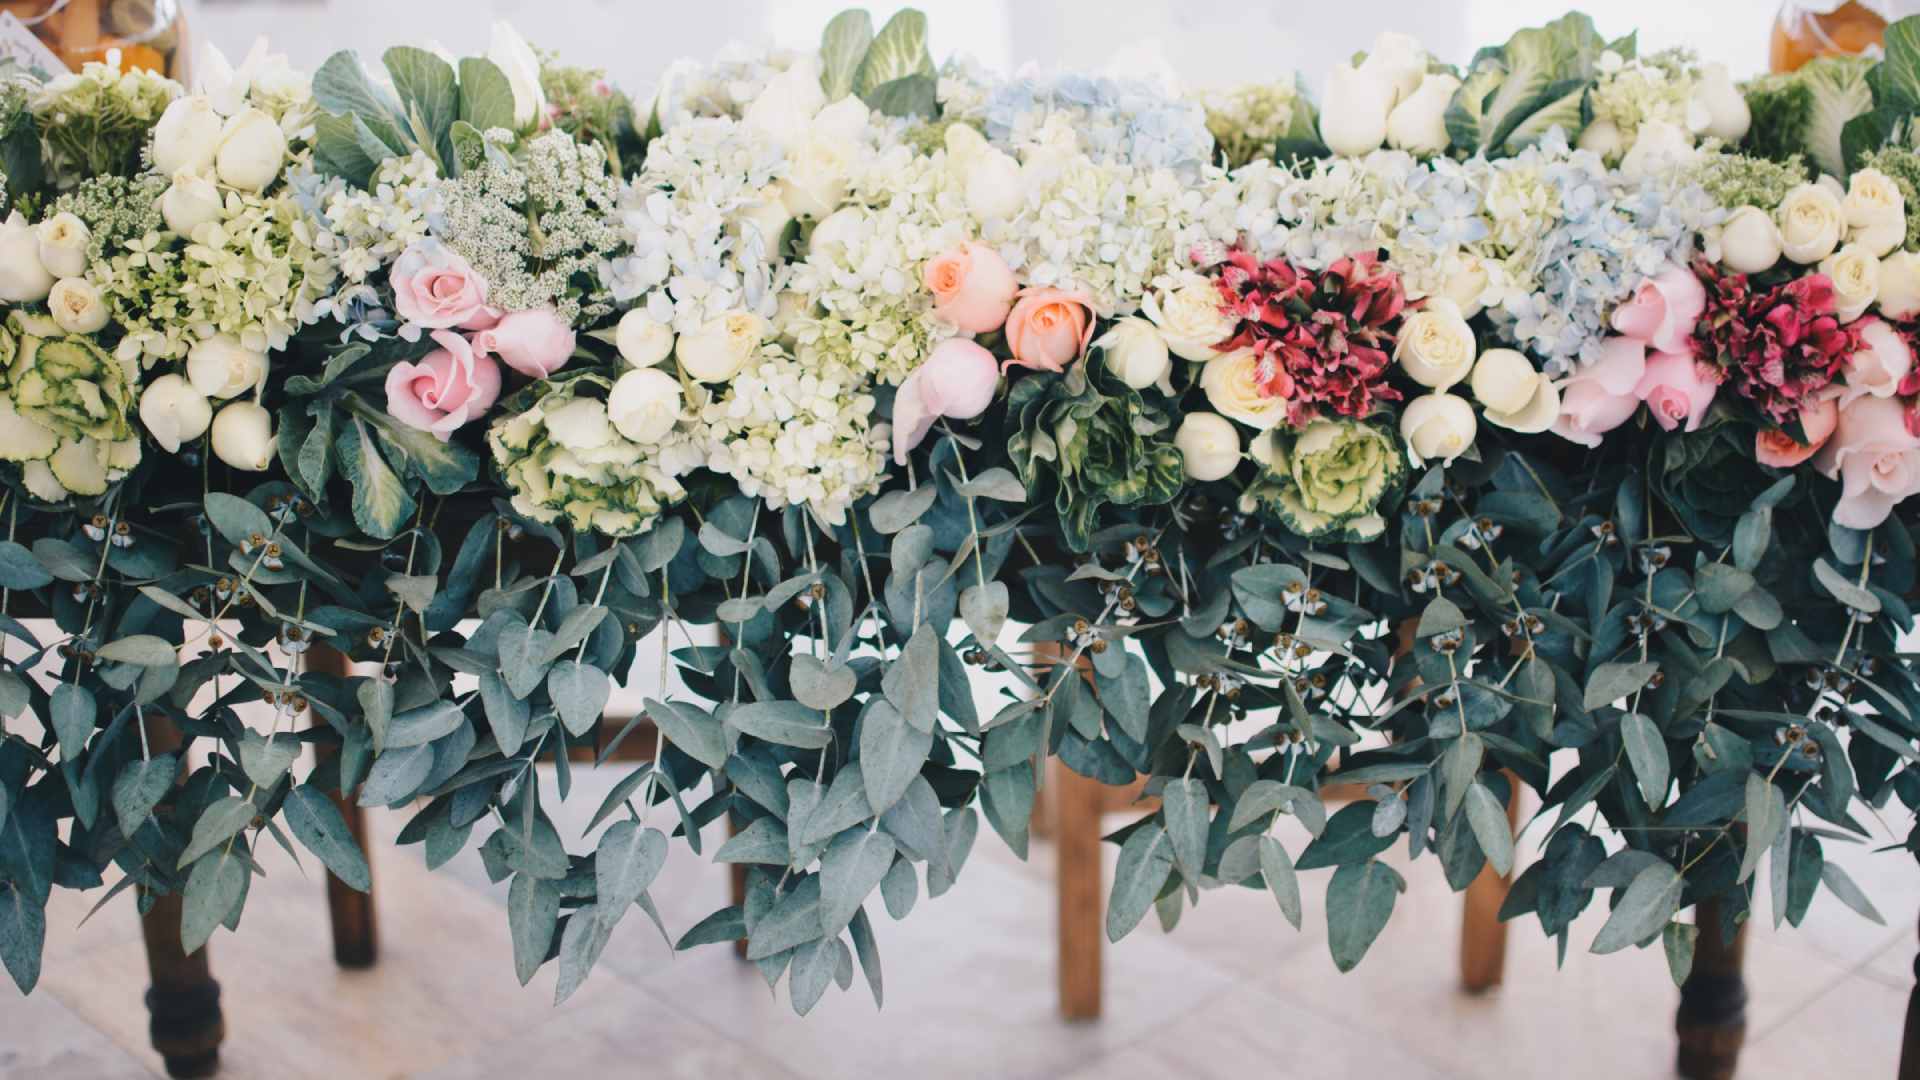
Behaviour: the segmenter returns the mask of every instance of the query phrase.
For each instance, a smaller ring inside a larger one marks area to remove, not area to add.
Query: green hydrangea
[[[131,371],[87,336],[66,334],[50,319],[15,310],[0,334],[0,460],[18,467],[20,483],[34,496],[55,503],[71,495],[99,495],[141,461],[141,444],[132,421],[136,392]]]
[[[115,62],[88,62],[79,74],[64,74],[48,82],[30,103],[46,146],[46,162],[57,185],[68,188],[84,177],[106,174],[131,175],[141,170],[141,154],[151,130],[169,104],[184,91],[174,80],[140,69],[121,70]]]
[[[1381,507],[1396,492],[1405,472],[1404,455],[1394,436],[1376,425],[1350,420],[1315,420],[1297,435],[1268,431],[1256,438],[1249,453],[1261,467],[1260,476],[1241,497],[1243,512],[1264,511],[1301,537],[1366,541],[1382,535],[1386,524]]]
[[[1793,154],[1780,161],[1742,154],[1702,154],[1691,168],[1688,179],[1700,185],[1718,205],[1729,210],[1744,206],[1752,206],[1772,212],[1792,189],[1810,179],[1801,155]]]
[[[499,473],[513,492],[511,502],[515,511],[538,522],[553,522],[564,516],[575,529],[591,529],[609,536],[630,536],[648,531],[661,511],[685,498],[685,490],[662,466],[662,448],[630,441],[609,421],[606,400],[612,384],[600,375],[583,374],[531,386],[503,409],[504,416],[491,426],[487,438]]]

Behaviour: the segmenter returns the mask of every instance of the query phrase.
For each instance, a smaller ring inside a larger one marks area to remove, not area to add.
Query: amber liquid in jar
[[[1774,24],[1771,40],[1770,65],[1773,72],[1789,72],[1818,57],[1859,54],[1882,43],[1888,20],[1882,13],[1860,0],[1848,0],[1837,5],[1810,5],[1789,0],[1782,8]],[[1817,9],[1830,6],[1826,12]]]

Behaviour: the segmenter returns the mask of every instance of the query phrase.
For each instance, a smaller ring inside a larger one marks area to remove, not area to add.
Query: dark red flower
[[[1694,269],[1707,291],[1706,311],[1695,328],[1696,355],[1724,370],[1734,391],[1749,400],[1775,424],[1786,424],[1800,414],[1801,404],[1831,384],[1860,345],[1858,331],[1838,318],[1832,282],[1825,274],[1811,273],[1772,289],[1756,291],[1745,274],[1724,273],[1702,259]]]

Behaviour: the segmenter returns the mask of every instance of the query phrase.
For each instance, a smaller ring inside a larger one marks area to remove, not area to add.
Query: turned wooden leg
[[[359,892],[329,872],[325,880],[336,964],[343,968],[360,969],[371,967],[377,958],[377,932],[372,892]],[[354,840],[368,856],[370,870],[372,861],[364,810],[356,801],[331,791],[329,796],[341,813]],[[307,671],[347,677],[351,672],[351,662],[344,654],[320,644],[314,644],[305,652]],[[329,743],[318,743],[315,754],[323,756],[338,752]]]
[[[150,910],[141,917],[151,981],[145,1000],[150,1016],[150,1041],[162,1056],[169,1076],[181,1078],[212,1076],[218,1069],[220,1045],[224,1037],[224,1023],[219,1002],[220,988],[211,973],[207,946],[189,956],[181,943],[182,895],[177,892],[157,897]],[[178,752],[184,740],[172,721],[151,715],[146,722],[149,743],[155,753]]]
[[[1500,985],[1503,979],[1508,927],[1497,916],[1511,886],[1512,876],[1499,874],[1488,864],[1466,890],[1460,956],[1462,986],[1467,993],[1481,993]],[[1506,807],[1510,829],[1517,828],[1519,816],[1519,783],[1509,774],[1509,795]]]
[[[1717,901],[1704,901],[1696,906],[1697,941],[1691,973],[1683,986],[1676,1024],[1679,1041],[1677,1069],[1688,1080],[1728,1080],[1734,1075],[1746,1030],[1745,1008],[1748,997],[1742,974],[1747,927],[1743,922],[1730,942],[1722,937],[1722,908]]]
[[[1920,1080],[1920,982],[1916,982],[1915,988],[1911,991],[1904,1029],[1901,1058],[1898,1075],[1899,1080]],[[1916,980],[1920,980],[1920,958],[1916,958],[1914,966]]]
[[[1059,1006],[1063,1018],[1070,1020],[1096,1020],[1102,1012],[1102,936],[1104,932],[1102,885],[1101,814],[1107,799],[1103,784],[1080,775],[1055,760],[1049,763],[1057,868]]]

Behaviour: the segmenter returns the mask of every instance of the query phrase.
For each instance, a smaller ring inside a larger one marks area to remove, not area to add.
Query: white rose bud
[[[737,311],[710,320],[698,329],[680,336],[675,349],[682,370],[700,382],[716,383],[728,381],[747,363],[762,343],[767,328],[763,319],[749,312]]]
[[[1165,381],[1170,373],[1171,363],[1167,344],[1152,323],[1136,316],[1117,320],[1095,344],[1103,349],[1104,360],[1108,369],[1131,389],[1140,390]]]
[[[1920,314],[1920,253],[1897,251],[1882,259],[1878,273],[1877,308],[1886,317],[1899,320],[1909,320]]]
[[[91,334],[103,328],[108,320],[107,308],[95,287],[83,277],[68,277],[57,281],[51,290],[47,301],[54,321],[65,331],[76,334]]]
[[[1239,434],[1233,423],[1219,414],[1201,411],[1188,414],[1175,433],[1174,444],[1182,452],[1185,475],[1188,479],[1205,482],[1219,480],[1232,474],[1243,456]]]
[[[1205,362],[1220,354],[1217,347],[1233,335],[1239,320],[1221,310],[1221,297],[1217,287],[1202,275],[1189,271],[1178,277],[1172,286],[1157,294],[1151,294],[1144,299],[1143,311],[1158,327],[1170,350],[1183,359],[1194,362]]]
[[[821,84],[821,70],[818,55],[808,55],[795,62],[793,66],[773,78],[747,108],[742,119],[743,125],[764,135],[779,146],[786,147],[804,138],[813,118],[827,103]]]
[[[1624,135],[1612,120],[1601,118],[1589,123],[1581,132],[1576,142],[1576,148],[1592,152],[1609,161],[1617,160],[1625,147]]]
[[[1463,398],[1442,391],[1418,397],[1409,402],[1402,415],[1400,429],[1416,466],[1435,461],[1447,465],[1472,446],[1477,432],[1477,423],[1473,409]]]
[[[845,199],[853,160],[853,147],[849,142],[824,136],[808,137],[788,153],[789,170],[782,192],[784,205],[796,217],[819,219],[832,214]]]
[[[514,98],[514,121],[517,128],[524,130],[536,124],[547,105],[542,83],[539,59],[525,39],[507,22],[503,20],[493,23],[487,57],[508,79]]]
[[[262,406],[249,400],[230,402],[221,408],[212,423],[212,444],[215,455],[223,462],[236,469],[256,472],[265,470],[274,459],[276,447],[272,415]]]
[[[1484,406],[1486,419],[1495,425],[1523,433],[1538,433],[1548,430],[1558,418],[1561,401],[1557,387],[1532,365],[1525,355],[1513,349],[1489,349],[1476,362],[1470,383],[1473,394]]]
[[[1782,253],[1792,261],[1804,265],[1817,263],[1833,252],[1841,241],[1845,220],[1840,201],[1830,189],[1818,184],[1801,184],[1787,194],[1776,211]]]
[[[1402,323],[1393,357],[1416,383],[1441,391],[1467,378],[1477,355],[1477,346],[1472,329],[1453,304],[1445,299],[1435,299],[1422,309],[1411,314]]]
[[[1907,224],[1903,195],[1893,180],[1879,170],[1867,169],[1851,175],[1842,209],[1849,232],[1849,242],[1863,247],[1876,257],[1883,256],[1900,246],[1906,238]]]
[[[190,237],[199,225],[220,220],[224,213],[222,196],[215,184],[209,177],[193,172],[181,171],[174,174],[172,184],[157,202],[168,229],[183,237]]]
[[[1829,278],[1834,288],[1837,317],[1845,323],[1860,317],[1877,298],[1880,263],[1874,253],[1859,243],[1850,243],[1819,263],[1819,270]]]
[[[674,346],[674,334],[670,326],[654,319],[643,309],[636,308],[624,313],[616,327],[616,348],[627,363],[637,368],[653,367],[670,355]]]
[[[187,377],[197,391],[210,398],[225,400],[254,389],[265,376],[267,359],[265,353],[246,348],[238,339],[230,335],[221,334],[197,343],[189,350],[186,363]]]
[[[1779,228],[1769,214],[1755,207],[1745,205],[1735,210],[1722,226],[1718,241],[1720,262],[1731,271],[1746,274],[1757,274],[1769,269],[1779,261],[1782,253],[1782,243]]]
[[[1449,144],[1450,137],[1445,124],[1445,114],[1460,83],[1458,79],[1446,73],[1434,73],[1424,76],[1415,92],[1398,103],[1388,116],[1387,144],[1395,148],[1419,155],[1429,155],[1443,152]]]
[[[736,224],[741,235],[757,234],[770,258],[775,253],[787,226],[795,218],[785,203],[787,185],[778,180],[763,188],[756,201],[738,215]]]
[[[1738,143],[1749,130],[1752,118],[1745,97],[1733,83],[1726,65],[1722,63],[1711,63],[1702,66],[1696,74],[1694,100],[1705,107],[1709,120],[1702,133],[1730,144]]]
[[[1477,256],[1463,254],[1455,266],[1449,271],[1437,295],[1454,303],[1459,310],[1462,318],[1471,319],[1485,308],[1482,299],[1489,283],[1489,275],[1484,264]]]
[[[849,206],[835,211],[817,224],[809,236],[808,245],[809,252],[817,252],[829,258],[838,259],[843,257],[846,246],[863,231],[866,220],[866,211],[861,207]]]
[[[279,177],[287,153],[287,139],[278,122],[262,110],[250,107],[231,117],[223,130],[215,164],[220,182],[244,191],[261,192]]]
[[[1012,217],[1024,205],[1026,193],[1019,164],[1009,155],[997,148],[988,147],[968,164],[964,177],[964,190],[969,212],[980,221],[998,221]]]
[[[682,403],[681,385],[675,378],[656,368],[644,368],[626,372],[615,382],[607,401],[607,414],[614,427],[630,441],[648,444],[657,443],[671,432],[680,418]]]
[[[91,238],[90,228],[79,218],[70,212],[62,212],[42,222],[37,228],[38,252],[42,266],[57,278],[77,277],[85,273],[87,265],[87,248]]]
[[[17,304],[38,302],[46,298],[55,280],[40,260],[38,235],[18,210],[14,210],[0,228],[0,301]]]
[[[1693,134],[1680,125],[1665,121],[1648,121],[1639,125],[1633,145],[1621,159],[1619,169],[1624,176],[1637,180],[1668,171],[1691,162],[1696,156]]]
[[[205,96],[194,95],[175,99],[167,106],[153,130],[152,158],[156,171],[163,175],[171,175],[181,171],[200,172],[213,166],[220,142],[224,121]]]
[[[212,411],[208,400],[178,374],[168,373],[152,380],[143,392],[138,405],[139,417],[156,442],[169,453],[177,453],[182,444],[198,438],[206,432],[212,420]]]
[[[1381,147],[1386,138],[1388,117],[1396,100],[1395,86],[1390,82],[1345,64],[1338,64],[1332,69],[1325,84],[1319,125],[1322,141],[1338,156],[1361,156]]]
[[[1416,38],[1404,33],[1383,30],[1376,37],[1372,47],[1358,68],[1362,73],[1382,81],[1392,89],[1394,100],[1403,100],[1417,91],[1428,66],[1427,53]]]

